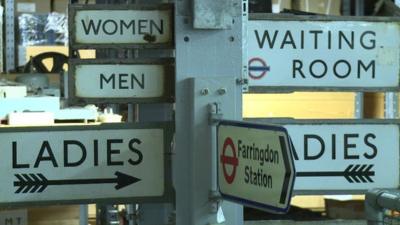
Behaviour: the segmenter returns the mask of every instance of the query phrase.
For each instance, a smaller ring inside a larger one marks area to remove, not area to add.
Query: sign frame
[[[300,120],[289,118],[246,118],[245,121],[262,123],[266,124],[276,124],[284,126],[287,125],[397,125],[400,131],[400,122],[395,119],[365,119],[361,120],[353,119],[298,119]],[[294,195],[323,195],[360,194],[364,194],[369,190],[364,189],[342,190],[298,190],[294,189],[293,191]],[[400,178],[398,178],[398,182],[400,186]],[[400,160],[400,151],[398,154]]]
[[[331,16],[309,15],[289,15],[281,14],[259,13],[253,13],[249,15],[249,22],[254,21],[260,21],[264,20],[273,21],[293,21],[308,22],[306,21],[315,22],[358,22],[395,23],[400,27],[400,18],[387,17],[381,16],[376,17],[356,16]],[[330,86],[322,87],[300,86],[251,86],[249,83],[249,89],[248,93],[289,93],[299,91],[309,91],[316,92],[320,91],[325,92],[329,92],[333,91],[340,92],[393,92],[400,91],[400,72],[398,72],[397,77],[397,86],[395,87],[350,87],[340,87]],[[249,74],[245,74],[246,79],[249,79]]]
[[[285,133],[288,139],[287,151],[291,153],[287,156],[289,163],[293,169],[293,174],[289,176],[289,180],[288,189],[286,195],[288,206],[287,204],[285,208],[281,208],[270,205],[252,201],[242,198],[244,197],[233,196],[225,193],[221,190],[220,185],[220,170],[219,161],[218,159],[217,172],[217,182],[219,191],[222,197],[227,200],[231,201],[251,207],[270,212],[281,213],[285,213],[289,210],[290,206],[290,200],[294,193],[293,190],[295,182],[296,176],[296,169],[294,165],[293,152],[293,146],[291,143],[290,137],[286,129],[287,128],[276,126],[278,125],[255,123],[250,123],[246,121],[240,121],[222,120],[218,122],[217,127],[216,144],[217,142],[217,158],[219,158],[219,151],[218,147],[219,139],[219,128],[221,125],[238,127],[243,128],[252,128],[256,129],[272,131],[276,131]],[[281,193],[286,191],[282,190]],[[283,151],[281,155],[284,155]]]
[[[68,78],[68,93],[69,97],[68,101],[73,104],[82,103],[93,103],[97,104],[108,103],[173,103],[175,100],[175,66],[172,59],[138,59],[134,60],[130,59],[119,59],[115,60],[111,59],[70,59],[69,63]],[[75,74],[76,66],[81,65],[101,65],[104,64],[127,65],[153,65],[155,64],[164,66],[164,92],[163,96],[159,97],[144,98],[140,97],[135,97],[127,98],[129,97],[115,98],[92,98],[80,97],[76,96],[75,78]]]
[[[68,20],[69,30],[69,46],[72,50],[85,49],[145,49],[149,48],[162,49],[173,49],[175,45],[174,18],[174,8],[173,4],[167,3],[163,3],[161,4],[142,4],[138,5],[128,4],[69,4]],[[171,22],[171,26],[169,27],[171,34],[170,40],[166,43],[147,43],[143,44],[133,43],[118,43],[96,44],[95,43],[89,44],[78,43],[75,38],[76,30],[74,24],[75,17],[78,11],[92,11],[94,10],[102,10],[106,11],[111,10],[139,10],[143,11],[152,10],[156,10],[169,11],[170,18]]]
[[[153,122],[149,123],[130,123],[132,124],[115,123],[95,125],[78,125],[56,126],[21,127],[0,127],[0,134],[5,133],[34,132],[69,131],[92,130],[94,131],[99,130],[113,130],[118,129],[122,130],[127,129],[163,129],[164,149],[164,192],[162,196],[142,197],[130,197],[102,199],[61,200],[41,201],[29,201],[8,203],[2,203],[0,198],[0,207],[19,207],[28,205],[43,206],[53,204],[89,204],[93,203],[106,204],[119,204],[136,202],[139,203],[157,203],[168,202],[173,199],[174,193],[172,182],[172,170],[171,153],[172,151],[171,144],[173,140],[174,124],[171,122]]]

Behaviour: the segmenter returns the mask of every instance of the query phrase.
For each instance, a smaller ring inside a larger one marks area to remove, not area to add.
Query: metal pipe
[[[90,224],[88,222],[88,205],[80,205],[80,211],[79,222],[80,220],[79,224],[82,225],[86,225]]]
[[[14,8],[15,4],[14,0],[6,0],[5,3],[5,43],[5,50],[6,70],[7,74],[10,70],[14,70],[16,65],[15,50],[15,10]],[[1,72],[3,68],[0,68]]]
[[[221,197],[219,193],[218,186],[218,157],[217,140],[214,138],[210,138],[211,142],[211,175],[210,173],[211,180],[210,184],[211,183],[209,196],[210,202],[210,212],[213,213],[217,213],[220,206],[219,204],[220,204]],[[216,117],[220,116],[221,115],[220,110],[220,106],[218,103],[208,104],[209,115],[210,133],[211,137],[216,137],[217,133],[217,129],[215,121]]]
[[[129,123],[133,123],[134,121],[134,110],[135,112],[134,105],[131,103],[128,104],[127,118],[127,122]]]
[[[356,8],[355,12],[356,16],[364,16],[365,14],[365,10],[364,12],[365,7],[365,3],[364,0],[356,0]]]
[[[400,191],[393,191],[377,189],[372,190],[367,192],[365,202],[365,214],[367,222],[367,225],[384,225],[384,214],[382,210],[387,209],[400,211]]]
[[[362,92],[357,92],[356,95],[355,115],[355,118],[359,119],[363,119],[364,117],[364,93]],[[364,0],[356,0],[355,15],[358,16],[364,16]]]
[[[128,221],[129,225],[135,225],[139,224],[139,218],[137,218],[139,213],[139,205],[137,204],[129,204],[127,207]],[[134,104],[130,103],[129,105],[128,103],[128,122],[139,122],[139,104]],[[132,50],[126,50],[126,52],[125,57],[130,58],[138,58],[138,51],[139,50],[136,49]],[[136,0],[126,0],[126,4],[136,4]]]
[[[217,154],[218,156],[217,149],[217,143],[215,138],[211,138],[211,175],[210,173],[211,181],[211,192],[218,192],[217,176],[218,168],[217,170],[218,163]],[[218,114],[218,109],[216,104],[210,104],[209,107],[210,119],[211,127],[210,125],[211,131],[211,137],[216,137],[216,125],[212,119],[214,115]]]
[[[394,92],[386,92],[385,95],[385,118],[390,119],[396,119],[398,116],[398,94]]]
[[[210,197],[212,201],[211,210],[211,212],[216,213],[218,209],[219,194],[218,187],[218,180],[217,182],[218,176],[217,177],[218,171],[218,157],[217,146],[217,142],[215,138],[211,138],[211,186]],[[211,127],[211,133],[212,137],[216,137],[217,133],[216,129],[217,130],[215,125]]]

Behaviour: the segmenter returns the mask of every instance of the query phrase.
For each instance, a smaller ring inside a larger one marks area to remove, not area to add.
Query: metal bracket
[[[222,197],[218,191],[215,191],[211,190],[209,194],[209,200],[211,204],[210,205],[210,212],[213,213],[217,213],[221,203],[223,201]]]
[[[244,86],[248,86],[249,81],[248,80],[247,78],[240,78],[242,79],[237,79],[237,84],[240,85]]]
[[[246,93],[249,92],[249,80],[246,78],[241,78],[236,80],[237,85],[240,85],[242,90],[242,93]],[[243,69],[243,74],[248,74],[247,65],[246,68]]]
[[[217,102],[213,102],[215,103],[211,103],[208,105],[209,117],[209,123],[210,125],[214,125],[219,122],[219,121],[223,119],[223,115],[222,110],[221,103]]]
[[[194,18],[193,25],[195,29],[231,29],[234,23],[233,18],[240,13],[241,4],[237,1],[227,0],[221,0],[217,1],[213,0],[194,0],[193,2]]]

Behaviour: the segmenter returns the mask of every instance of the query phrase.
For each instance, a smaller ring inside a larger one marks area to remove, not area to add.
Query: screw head
[[[209,89],[207,88],[203,88],[200,92],[200,94],[204,96],[209,94]]]
[[[219,95],[225,95],[227,91],[227,89],[225,88],[219,88],[221,89],[217,89],[219,90],[217,91]]]

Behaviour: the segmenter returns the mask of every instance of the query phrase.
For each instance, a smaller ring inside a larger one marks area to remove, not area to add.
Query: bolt
[[[207,88],[203,88],[200,92],[200,94],[204,96],[209,94],[209,89]]]
[[[226,94],[227,90],[226,88],[219,88],[221,89],[217,89],[219,90],[217,91],[219,95],[223,95]]]
[[[244,85],[248,84],[248,79],[242,79],[240,78],[236,80],[236,83],[239,85]]]

